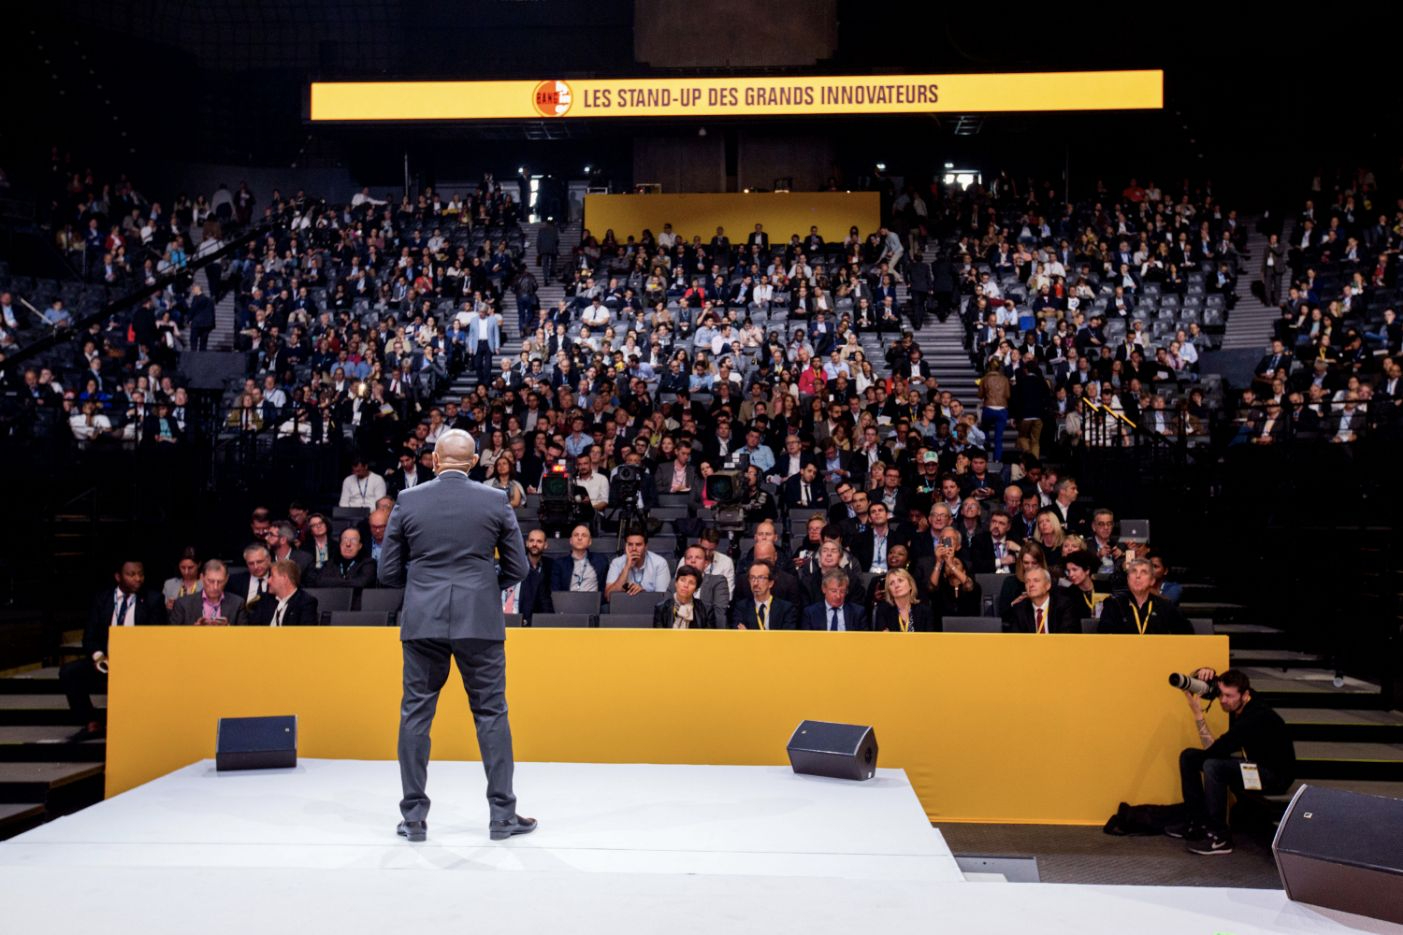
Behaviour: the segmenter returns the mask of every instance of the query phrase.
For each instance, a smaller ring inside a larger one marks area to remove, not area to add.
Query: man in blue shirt
[[[490,307],[483,305],[477,317],[471,318],[468,324],[467,345],[468,349],[473,355],[473,365],[479,384],[490,385],[492,378],[492,366],[493,356],[498,352],[501,342],[501,335],[497,317],[491,312]]]
[[[746,435],[746,446],[742,448],[740,452],[749,455],[749,464],[758,467],[763,474],[771,471],[775,465],[775,456],[769,447],[761,443],[761,434],[756,428],[750,428]]]

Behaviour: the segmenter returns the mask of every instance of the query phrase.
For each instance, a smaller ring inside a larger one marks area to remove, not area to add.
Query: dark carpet
[[[1038,825],[951,824],[937,825],[954,855],[1036,857],[1041,882],[1085,884],[1211,886],[1281,889],[1270,848],[1270,837],[1265,834],[1236,834],[1232,855],[1199,856],[1186,852],[1184,842],[1166,837],[1116,837],[1105,835],[1099,828]]]

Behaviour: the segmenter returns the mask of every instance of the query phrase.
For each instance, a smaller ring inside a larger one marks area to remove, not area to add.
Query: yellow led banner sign
[[[390,121],[573,118],[688,117],[1156,109],[1163,107],[1163,72],[1158,70],[956,75],[911,75],[743,78],[550,79],[522,81],[315,82],[310,87],[310,118],[314,121]]]

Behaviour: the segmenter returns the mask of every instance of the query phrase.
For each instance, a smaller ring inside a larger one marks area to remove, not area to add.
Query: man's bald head
[[[460,429],[451,429],[440,435],[433,451],[433,466],[436,474],[448,470],[459,470],[467,472],[476,464],[475,442],[469,433]]]

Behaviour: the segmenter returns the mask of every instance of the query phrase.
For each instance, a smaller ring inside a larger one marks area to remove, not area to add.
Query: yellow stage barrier
[[[753,192],[706,194],[652,194],[586,195],[584,225],[600,241],[611,228],[620,242],[649,228],[655,236],[662,232],[664,223],[671,223],[673,231],[688,242],[697,234],[708,245],[718,225],[724,227],[734,249],[745,245],[757,222],[763,224],[772,247],[782,246],[796,232],[803,239],[815,224],[825,241],[841,243],[855,224],[864,237],[876,231],[880,224],[879,196],[876,192],[764,193]]]
[[[802,718],[875,725],[882,767],[904,767],[931,820],[1100,824],[1123,802],[1178,801],[1177,753],[1198,743],[1182,695],[1166,685],[1167,674],[1204,665],[1226,668],[1229,641],[1223,637],[1046,636],[1018,635],[524,629],[510,631],[508,690],[516,757],[524,761],[770,765],[786,763],[785,742]],[[147,628],[113,628],[106,793],[116,794],[213,754],[217,717],[298,714],[301,757],[393,760],[396,748],[401,660],[397,629]],[[435,759],[475,759],[476,745],[462,685],[452,676],[441,699],[433,736]],[[1214,709],[1214,731],[1225,726]]]

